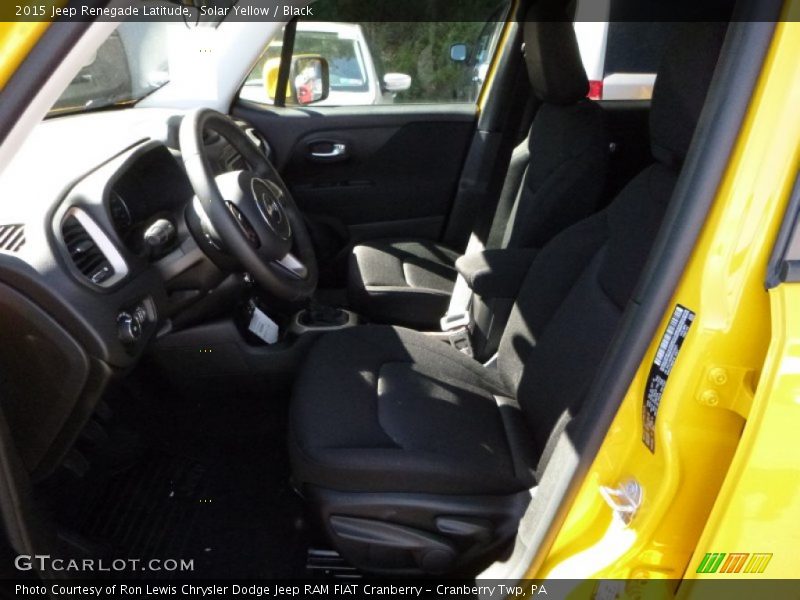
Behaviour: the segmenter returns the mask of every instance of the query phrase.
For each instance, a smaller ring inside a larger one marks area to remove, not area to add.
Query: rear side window
[[[668,22],[577,22],[575,26],[584,66],[590,81],[590,98],[597,100],[647,100],[651,98],[657,70],[665,47],[669,26]]]
[[[608,26],[608,40],[605,64],[605,74],[624,73],[642,73],[655,74],[662,56],[666,41],[666,37],[670,27],[669,23],[653,22],[610,22]]]
[[[327,59],[330,90],[328,98],[312,104],[326,106],[360,106],[398,104],[475,103],[487,78],[501,35],[509,7],[507,0],[475,0],[464,15],[464,21],[402,21],[377,18],[371,21],[349,21],[345,19],[352,11],[339,15],[335,4],[322,0],[313,5],[321,9],[329,4],[329,11],[317,10],[314,15],[331,13],[337,20],[301,20],[297,22],[291,60],[304,55],[317,55]],[[283,34],[269,43],[262,56],[250,73],[240,92],[240,98],[266,104],[273,104],[284,40]],[[353,4],[363,5],[365,15],[375,8],[374,0],[354,0]],[[298,103],[301,97],[286,94],[286,104]],[[450,19],[460,18],[451,14]]]

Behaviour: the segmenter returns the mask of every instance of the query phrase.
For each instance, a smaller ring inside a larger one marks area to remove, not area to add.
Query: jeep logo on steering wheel
[[[252,179],[252,190],[254,199],[261,214],[268,226],[280,237],[285,240],[291,236],[291,229],[288,221],[285,217],[282,206],[280,204],[278,198],[281,194],[281,190],[269,182],[261,179]]]

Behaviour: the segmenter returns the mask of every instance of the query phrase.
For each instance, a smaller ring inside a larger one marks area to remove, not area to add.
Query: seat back
[[[726,30],[726,24],[708,23],[687,23],[676,26],[657,79],[652,104],[650,126],[654,162],[631,181],[606,209],[562,232],[542,249],[529,269],[501,340],[498,355],[498,367],[506,383],[515,393],[533,431],[535,451],[546,457],[548,444],[578,410],[610,343],[647,259],[679,175],[681,164],[687,153],[707,92]]]
[[[593,213],[598,208],[608,170],[609,139],[601,106],[587,98],[589,85],[582,61],[573,25],[565,15],[556,20],[551,13],[544,13],[538,3],[528,10],[524,25],[525,59],[533,94],[541,103],[533,121],[527,141],[529,157],[521,183],[510,181],[510,185],[518,187],[510,217],[498,213],[497,219],[508,221],[499,223],[505,230],[503,246],[540,248],[559,232]]]
[[[486,244],[487,248],[541,248],[560,232],[596,212],[601,202],[608,173],[610,140],[603,111],[598,103],[588,98],[589,83],[583,65],[573,24],[564,13],[553,13],[552,6],[542,8],[543,3],[537,3],[526,12],[524,27],[525,61],[533,94],[540,102],[526,141],[514,151]],[[463,281],[456,284],[448,314],[461,314],[470,305],[473,350],[477,358],[486,359],[495,352],[510,310],[509,299],[485,299],[471,295]],[[474,235],[465,254],[477,253],[484,249],[484,244]]]

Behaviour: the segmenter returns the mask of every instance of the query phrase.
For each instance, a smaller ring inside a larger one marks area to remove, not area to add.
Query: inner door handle
[[[346,144],[338,142],[318,142],[311,145],[310,156],[316,159],[328,159],[344,157],[347,152],[347,148]]]

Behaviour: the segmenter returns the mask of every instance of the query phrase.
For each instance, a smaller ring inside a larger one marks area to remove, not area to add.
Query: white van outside
[[[595,100],[649,100],[652,96],[657,70],[666,42],[668,27],[666,23],[634,21],[618,13],[612,0],[579,0],[575,15],[575,30],[585,70],[590,82],[589,97]]]

